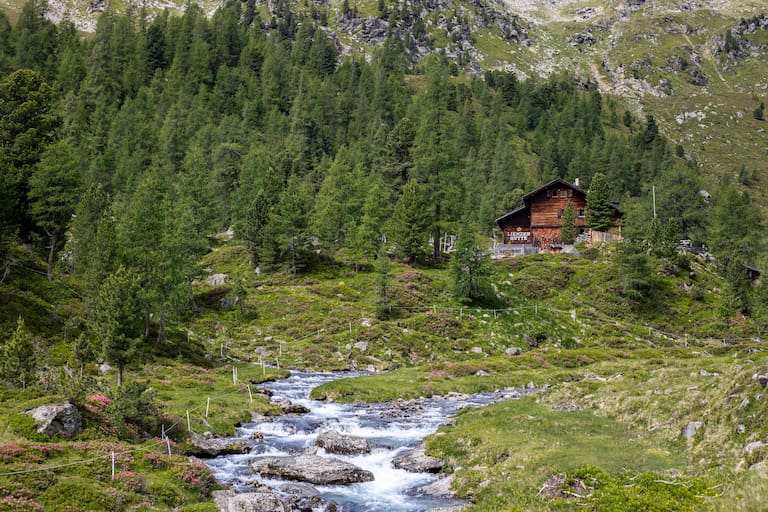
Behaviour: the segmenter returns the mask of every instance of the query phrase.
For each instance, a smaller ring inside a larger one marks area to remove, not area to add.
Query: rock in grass
[[[211,458],[228,454],[243,454],[250,452],[250,448],[244,441],[230,441],[226,439],[218,438],[208,439],[194,432],[190,432],[189,439],[191,447],[189,451],[191,455],[203,458]]]
[[[229,281],[229,276],[225,274],[218,273],[208,276],[206,283],[210,286],[221,286],[225,284]]]
[[[244,493],[236,493],[231,490],[213,491],[214,501],[219,510],[223,512],[290,512],[291,506],[270,491],[264,491]]]
[[[253,471],[263,476],[306,482],[316,485],[344,485],[353,483],[373,481],[374,477],[372,473],[353,464],[338,459],[321,457],[314,455],[300,455],[296,456],[285,456],[263,457],[252,462],[250,466]]]
[[[768,446],[767,444],[761,441],[757,441],[747,444],[744,448],[744,452],[750,454],[754,451],[763,447]]]
[[[318,434],[316,442],[317,446],[323,448],[329,453],[344,455],[363,454],[370,453],[371,447],[366,439],[356,436],[346,435],[334,430],[330,430]]]
[[[757,380],[763,387],[768,388],[768,374],[761,374],[757,373],[752,376],[752,379]]]
[[[82,429],[82,419],[79,411],[72,403],[66,402],[62,404],[54,404],[41,406],[24,412],[33,417],[38,426],[37,432],[49,436],[61,435],[70,436],[79,433]]]
[[[519,355],[522,353],[522,349],[518,347],[510,347],[505,350],[505,355],[510,356],[514,356]]]
[[[684,437],[689,438],[693,436],[704,424],[702,421],[695,421],[690,423],[683,429],[682,434]]]
[[[392,463],[395,468],[415,473],[437,473],[441,471],[443,466],[442,460],[436,457],[426,455],[423,445],[419,447],[406,451],[398,455],[393,459]]]

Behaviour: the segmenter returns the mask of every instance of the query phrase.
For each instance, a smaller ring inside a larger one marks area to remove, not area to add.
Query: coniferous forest
[[[411,259],[422,257],[423,243],[407,243],[413,239],[438,239],[466,222],[490,237],[494,219],[514,207],[522,194],[558,176],[587,185],[595,172],[606,175],[612,200],[646,197],[652,183],[660,184],[664,214],[674,225],[675,235],[702,243],[708,235],[694,162],[682,160],[661,136],[652,117],[642,121],[575,77],[560,75],[544,80],[518,80],[514,74],[495,71],[471,77],[439,55],[411,63],[396,32],[369,59],[341,56],[319,20],[292,12],[285,2],[271,20],[260,19],[253,3],[230,2],[208,19],[193,2],[181,17],[164,13],[151,20],[139,12],[103,14],[93,37],[85,40],[69,25],[55,26],[43,17],[43,3],[29,2],[15,25],[0,18],[0,48],[3,180],[2,255],[6,271],[8,245],[18,239],[33,242],[49,261],[49,274],[64,255],[62,270],[82,277],[85,290],[93,291],[121,265],[140,279],[152,311],[163,317],[178,307],[179,292],[190,278],[189,264],[205,249],[205,236],[231,228],[247,243],[259,268],[301,270],[317,249],[364,263],[371,260],[385,238]]]

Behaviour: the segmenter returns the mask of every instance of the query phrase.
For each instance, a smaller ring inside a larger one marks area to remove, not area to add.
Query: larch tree
[[[712,210],[709,219],[709,224],[707,244],[718,259],[721,266],[725,271],[731,259],[738,258],[744,262],[750,262],[758,255],[764,246],[762,214],[750,200],[747,194],[739,190],[732,183],[725,183],[714,197]]]
[[[30,207],[33,218],[49,239],[49,247],[47,265],[47,277],[50,282],[53,278],[53,271],[55,256],[63,241],[63,235],[75,211],[78,200],[81,196],[80,171],[76,152],[68,141],[61,141],[47,147],[30,178],[29,191]]]
[[[316,196],[311,225],[312,231],[326,247],[335,250],[345,245],[353,231],[355,219],[359,218],[363,200],[360,196],[359,185],[362,179],[362,174],[359,168],[353,168],[346,150],[342,149],[337,153],[336,158],[331,164],[326,176]]]
[[[456,209],[463,205],[462,190],[459,180],[457,155],[453,154],[456,113],[450,110],[453,99],[454,87],[449,78],[447,66],[439,62],[431,62],[427,68],[427,86],[414,100],[420,115],[413,146],[414,164],[411,177],[426,185],[423,190],[429,204],[430,225],[433,247],[433,259],[441,259],[440,238],[451,221],[455,222],[460,214]]]
[[[135,354],[143,339],[143,330],[144,322],[142,301],[140,297],[142,293],[138,275],[121,266],[106,278],[99,291],[90,321],[90,327],[92,331],[100,341],[102,355],[105,361],[109,364],[115,365],[117,369],[117,384],[120,388],[123,383],[123,373],[125,366]]]

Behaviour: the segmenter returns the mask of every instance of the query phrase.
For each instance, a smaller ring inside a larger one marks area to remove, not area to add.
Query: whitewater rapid
[[[242,425],[231,440],[247,442],[251,447],[249,454],[220,456],[206,461],[219,482],[241,492],[252,490],[255,483],[278,487],[286,482],[264,478],[251,472],[248,463],[262,456],[294,455],[314,446],[318,433],[330,430],[365,438],[375,447],[369,454],[348,456],[328,455],[354,464],[374,474],[374,481],[341,486],[314,486],[325,504],[333,502],[338,512],[416,512],[463,503],[452,498],[427,495],[419,488],[435,482],[441,475],[422,473],[411,473],[392,467],[392,459],[403,451],[416,446],[423,439],[434,432],[462,407],[484,405],[492,402],[519,397],[531,390],[506,390],[502,392],[471,395],[456,395],[445,398],[428,398],[405,402],[364,404],[339,404],[331,402],[310,400],[309,395],[313,388],[333,380],[364,375],[360,373],[311,373],[295,372],[288,378],[259,385],[271,392],[273,401],[289,400],[310,410],[305,414],[289,414]],[[317,454],[325,457],[325,451],[319,447]],[[317,511],[324,510],[325,505],[318,505]]]

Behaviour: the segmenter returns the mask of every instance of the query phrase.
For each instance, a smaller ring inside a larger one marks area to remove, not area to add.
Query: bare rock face
[[[404,452],[395,457],[392,462],[393,466],[398,469],[402,469],[409,472],[418,473],[436,473],[440,472],[443,466],[442,460],[436,457],[426,455],[424,447],[421,446]]]
[[[203,458],[212,458],[220,455],[233,454],[239,454],[248,453],[250,450],[249,446],[243,441],[232,442],[221,438],[214,438],[208,439],[194,432],[190,432],[190,441],[192,448],[190,451],[192,455]]]
[[[374,477],[372,473],[350,463],[336,459],[322,457],[314,455],[263,457],[251,463],[251,469],[263,476],[306,482],[316,485],[343,485],[361,482],[373,481]]]
[[[50,436],[59,435],[70,436],[79,433],[82,429],[82,419],[78,409],[72,403],[64,402],[66,403],[41,406],[25,412],[34,418],[38,425],[38,432]]]
[[[317,446],[323,448],[329,453],[344,455],[363,454],[370,453],[371,447],[366,439],[350,435],[346,435],[334,430],[330,430],[319,434],[316,441]]]
[[[230,490],[214,491],[213,495],[215,503],[219,510],[223,512],[290,512],[291,506],[284,501],[271,492],[267,491],[263,491],[238,494]]]

